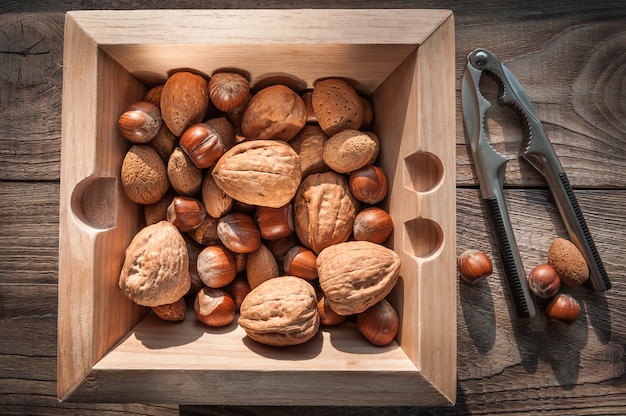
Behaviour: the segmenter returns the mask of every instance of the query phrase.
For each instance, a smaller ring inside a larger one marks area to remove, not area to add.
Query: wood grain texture
[[[0,343],[0,413],[8,415],[201,415],[395,415],[544,414],[567,415],[621,415],[626,405],[624,291],[625,174],[624,51],[626,12],[621,1],[457,1],[334,1],[332,7],[361,8],[402,7],[451,8],[456,16],[456,85],[459,92],[466,54],[478,46],[490,49],[517,75],[535,104],[576,191],[581,207],[615,287],[604,295],[594,295],[581,289],[574,292],[583,302],[583,318],[568,329],[541,318],[529,325],[512,320],[497,258],[495,276],[476,287],[458,285],[458,382],[456,407],[435,409],[350,407],[281,408],[261,406],[239,407],[207,406],[177,406],[59,403],[56,398],[56,343],[58,243],[58,210],[60,159],[63,22],[66,10],[163,8],[162,1],[118,1],[27,0],[0,3],[0,100]],[[551,237],[565,234],[549,195],[542,189],[511,189],[506,192],[527,269],[542,259]],[[457,100],[457,248],[472,247],[495,252],[489,226],[475,188],[476,180],[464,141],[460,105]],[[168,8],[324,7],[320,1],[238,1],[169,0]],[[519,149],[516,118],[506,110],[494,114],[490,132],[514,160]],[[507,168],[507,186],[543,187],[543,181],[529,166],[512,161]]]
[[[530,32],[536,37],[531,49],[511,52],[514,46],[500,40],[495,44],[477,41],[479,34],[470,29],[468,36],[458,37],[457,49],[469,53],[479,45],[491,50],[516,76],[526,91],[572,183],[581,187],[624,187],[626,183],[626,150],[622,141],[626,133],[623,84],[626,61],[623,45],[626,41],[626,31],[623,19],[553,28],[541,21],[509,23],[511,33]],[[518,186],[544,186],[543,178],[526,162],[518,158],[525,146],[518,119],[511,109],[496,104],[497,90],[495,82],[488,79],[484,84],[488,99],[495,105],[487,113],[487,131],[495,148],[509,159],[505,179],[507,184]],[[465,141],[460,101],[457,101],[457,184],[462,185],[475,185],[477,181]],[[459,64],[458,86],[459,92],[465,56],[456,56]],[[550,32],[541,32],[548,27]]]
[[[625,301],[623,254],[612,247],[619,247],[626,229],[626,218],[621,214],[626,198],[626,191],[578,191],[577,195],[614,287],[604,295],[593,294],[586,288],[571,290],[584,307],[581,319],[572,328],[547,321],[541,314],[544,305],[538,304],[539,316],[530,323],[512,318],[503,284],[501,266],[495,257],[495,273],[490,279],[476,286],[458,283],[458,328],[457,407],[419,411],[408,408],[281,408],[260,406],[232,407],[181,407],[181,414],[267,415],[294,414],[345,414],[349,415],[386,414],[475,414],[480,413],[525,414],[539,408],[561,414],[620,414],[624,401],[624,351],[626,334],[624,310],[620,307]],[[115,414],[122,411],[141,414],[175,414],[171,407],[139,407],[116,405],[81,405],[55,402],[56,332],[56,285],[11,283],[0,285],[2,296],[0,330],[8,335],[0,340],[0,407],[5,414],[62,414],[69,409],[80,409],[80,414]],[[512,220],[527,270],[545,259],[546,251],[552,239],[565,233],[549,194],[543,190],[520,190],[506,191]],[[470,246],[491,253],[495,251],[488,222],[476,189],[458,189],[458,252]],[[16,202],[20,197],[13,194],[7,202]],[[602,200],[603,212],[593,209]],[[20,226],[10,230],[19,237]],[[536,209],[528,212],[529,203]]]

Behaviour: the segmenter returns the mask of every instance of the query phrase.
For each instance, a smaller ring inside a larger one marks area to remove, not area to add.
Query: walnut
[[[386,297],[394,287],[399,276],[399,270],[401,263],[400,257],[392,250],[376,243],[364,241],[351,241],[331,246],[321,251],[317,258],[317,266],[320,286],[332,310],[341,315],[350,315],[362,312]]]
[[[176,302],[187,293],[191,285],[191,281],[189,273],[189,260],[186,243],[183,237],[176,227],[167,221],[162,221],[141,229],[135,236],[126,250],[125,259],[119,278],[119,285],[125,295],[138,304],[143,306],[154,307]]]
[[[313,337],[318,331],[320,322],[315,289],[311,284],[300,278],[292,276],[281,276],[266,281],[255,288],[246,296],[241,306],[238,322],[250,338],[258,342],[273,346],[290,346],[304,343]]]
[[[268,140],[255,140],[241,143],[233,147],[222,156],[213,169],[212,174],[216,184],[228,195],[234,199],[246,204],[272,207],[276,208],[281,207],[289,202],[296,192],[301,180],[301,169],[298,155],[289,145],[282,141]]]
[[[309,175],[303,180],[294,199],[294,208],[295,230],[303,245],[318,253],[323,249],[331,245],[347,241],[352,233],[354,219],[359,208],[359,203],[352,195],[345,177],[334,172],[327,172]]]

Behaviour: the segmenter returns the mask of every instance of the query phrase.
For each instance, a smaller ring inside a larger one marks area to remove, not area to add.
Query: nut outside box
[[[200,10],[68,11],[65,24],[62,126],[58,340],[58,395],[61,400],[82,402],[153,403],[234,405],[439,406],[454,405],[456,392],[455,149],[455,56],[453,12],[447,10]],[[253,87],[269,80],[286,79],[293,88],[310,89],[318,79],[335,76],[349,81],[359,92],[370,97],[375,113],[374,130],[381,140],[380,164],[389,176],[390,194],[383,204],[393,217],[394,231],[387,244],[403,258],[399,282],[388,298],[400,313],[400,329],[395,341],[383,348],[371,346],[353,327],[323,328],[313,340],[297,347],[273,348],[254,343],[237,324],[213,330],[195,321],[192,311],[182,323],[167,323],[127,299],[117,285],[126,246],[142,225],[142,209],[127,199],[120,186],[120,166],[128,145],[117,129],[117,118],[130,103],[140,100],[149,87],[163,83],[169,73],[189,67],[209,76],[220,68],[236,68],[247,71]]]

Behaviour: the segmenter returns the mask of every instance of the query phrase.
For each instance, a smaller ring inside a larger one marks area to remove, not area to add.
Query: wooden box
[[[244,405],[403,405],[426,406],[454,405],[456,390],[455,149],[455,59],[453,14],[444,10],[164,10],[156,11],[83,11],[67,13],[65,26],[61,179],[58,350],[58,398],[72,401]],[[124,196],[119,179],[121,162],[128,145],[117,130],[117,119],[130,103],[140,100],[148,87],[162,83],[170,72],[189,67],[208,75],[223,67],[248,70],[252,85],[272,77],[286,77],[302,88],[311,88],[317,79],[333,76],[347,79],[362,93],[370,96],[375,112],[374,130],[382,140],[380,162],[388,174],[391,192],[385,204],[393,218],[395,228],[389,244],[402,258],[401,278],[390,296],[402,319],[397,341],[384,348],[370,346],[351,323],[334,329],[323,328],[314,339],[298,347],[272,348],[253,343],[237,325],[213,330],[196,322],[192,312],[182,324],[160,322],[153,314],[127,300],[117,285],[126,246],[142,224],[142,210]]]

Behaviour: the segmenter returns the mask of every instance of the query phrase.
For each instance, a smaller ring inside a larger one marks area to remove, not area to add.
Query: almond
[[[278,84],[264,88],[253,96],[243,114],[241,125],[242,133],[250,140],[274,139],[288,141],[296,136],[306,123],[306,106],[301,97],[285,85]]]
[[[584,258],[576,246],[569,240],[562,238],[556,238],[552,243],[548,252],[548,262],[556,271],[562,283],[567,287],[574,287],[579,286],[589,278],[589,271],[588,266]]]
[[[346,82],[339,79],[333,78],[319,81],[315,84],[312,96],[312,105],[317,120],[320,126],[327,135],[331,136],[345,129],[359,129],[363,124],[364,114],[363,103],[361,98],[357,92]]]
[[[169,187],[169,183],[166,165],[156,151],[151,147],[147,145],[136,144],[131,147],[127,153],[122,163],[121,172],[121,181],[124,192],[133,202],[141,204],[153,204],[159,201],[166,193]]]
[[[161,95],[161,100],[160,104],[162,116],[165,123],[173,134],[178,137],[182,135],[186,128],[193,124],[201,122],[207,112],[209,101],[208,87],[206,79],[199,75],[184,71],[180,71],[170,76],[164,85]]]
[[[332,136],[324,143],[323,154],[323,160],[331,169],[339,173],[349,173],[359,169],[368,164],[378,152],[378,143],[367,133],[352,129],[345,129]]]

